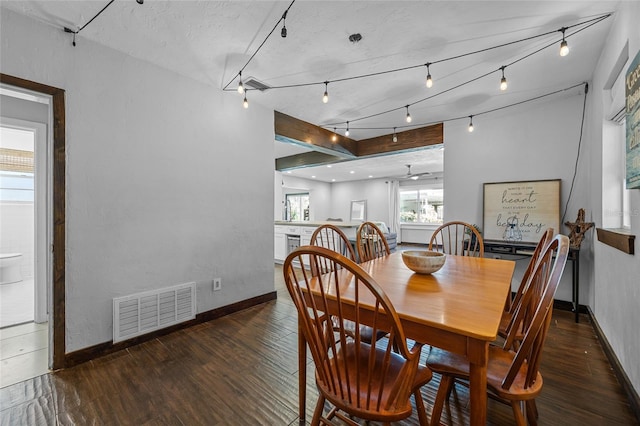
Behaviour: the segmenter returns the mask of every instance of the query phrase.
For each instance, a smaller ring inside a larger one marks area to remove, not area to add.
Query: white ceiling
[[[563,58],[558,55],[561,32],[555,31],[615,10],[617,1],[319,1],[297,0],[289,10],[286,21],[288,36],[282,39],[280,24],[245,68],[242,78],[254,77],[271,86],[329,81],[434,62],[549,32],[547,36],[432,65],[433,88],[425,88],[426,67],[329,84],[329,103],[322,103],[324,84],[305,87],[251,91],[247,95],[250,104],[257,103],[314,124],[343,132],[346,120],[350,121],[350,137],[357,140],[405,130],[405,105],[411,104],[412,125],[421,126],[431,123],[476,115],[574,85],[590,79],[613,17],[574,34],[579,27],[566,30],[571,53]],[[77,35],[77,44],[91,40],[221,89],[229,83],[229,90],[238,86],[235,77],[278,22],[290,1],[171,1],[147,0],[141,6],[134,0],[118,0]],[[56,27],[80,28],[107,4],[108,0],[74,1],[3,1],[1,6],[33,17]],[[435,162],[442,151],[423,153],[409,153],[393,162],[394,171],[383,170],[381,165],[391,160],[373,159],[374,167],[352,165],[354,170],[369,176],[371,170],[387,175],[402,174],[410,163],[414,172],[442,170]],[[499,91],[500,68],[528,55],[532,55],[506,68],[509,90]],[[293,173],[315,173],[318,179],[331,180],[317,170],[301,169]],[[361,42],[353,43],[347,38],[356,32],[362,35]],[[359,118],[398,108],[394,111],[364,120]],[[287,148],[277,147],[276,158],[288,152]],[[468,84],[461,84],[487,73],[491,74]],[[242,95],[233,93],[238,99],[238,108],[242,108]],[[534,54],[549,43],[553,46]]]

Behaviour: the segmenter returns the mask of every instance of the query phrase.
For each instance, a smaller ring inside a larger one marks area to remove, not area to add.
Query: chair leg
[[[535,426],[537,425],[538,413],[535,401],[535,399],[531,399],[526,401],[525,404],[527,419],[530,425]]]
[[[454,377],[446,375],[442,375],[439,387],[437,393],[432,412],[431,419],[431,426],[439,426],[442,412],[444,404],[450,394],[451,388],[454,382]]]
[[[420,389],[414,390],[414,397],[415,401],[416,409],[418,413],[419,423],[422,426],[428,426],[428,421],[426,412],[423,399],[421,393]]]
[[[325,398],[323,395],[319,395],[314,412],[314,414],[311,422],[311,426],[316,426],[320,424],[320,421],[322,414],[324,408]]]
[[[520,407],[520,401],[511,401],[511,405],[513,410],[517,426],[526,426],[526,422],[524,418],[524,416]]]

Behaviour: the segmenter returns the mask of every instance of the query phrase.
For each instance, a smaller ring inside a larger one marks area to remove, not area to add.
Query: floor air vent
[[[114,325],[113,343],[141,335],[195,318],[196,302],[195,303],[196,284],[193,282],[156,290],[113,299]]]

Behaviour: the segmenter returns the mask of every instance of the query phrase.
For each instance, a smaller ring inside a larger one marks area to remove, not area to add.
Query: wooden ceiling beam
[[[357,141],[335,133],[323,128],[276,111],[274,111],[274,127],[276,140],[292,143],[303,146],[308,145],[313,151],[306,153],[294,155],[276,160],[276,170],[280,170],[333,163],[365,156],[371,156],[389,154],[409,150],[413,150],[443,143],[443,123],[428,126],[396,133],[397,142],[393,142],[391,134],[376,137]],[[334,135],[338,136],[337,141],[332,140]]]
[[[356,151],[358,156],[366,156],[392,153],[396,151],[401,151],[420,148],[443,143],[443,122],[429,126],[400,132],[396,132],[397,142],[394,143],[392,139],[393,134],[390,134],[357,141],[357,149]]]
[[[310,151],[312,152],[303,153],[275,159],[275,169],[280,171],[290,169],[327,164],[343,161],[343,158],[336,156],[315,151]]]
[[[311,145],[311,149],[321,148],[319,149],[326,153],[335,152],[336,155],[343,157],[352,157],[356,155],[357,141],[351,139],[307,122],[298,119],[279,112],[275,110],[274,117],[274,129],[277,140],[290,140],[302,145],[306,144]],[[333,142],[332,137],[337,134],[337,140]]]

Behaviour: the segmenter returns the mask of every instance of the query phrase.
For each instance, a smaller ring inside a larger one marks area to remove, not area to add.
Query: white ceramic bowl
[[[407,267],[417,273],[426,274],[430,274],[440,269],[444,264],[446,260],[446,255],[443,253],[425,250],[410,250],[401,252],[403,261]]]

